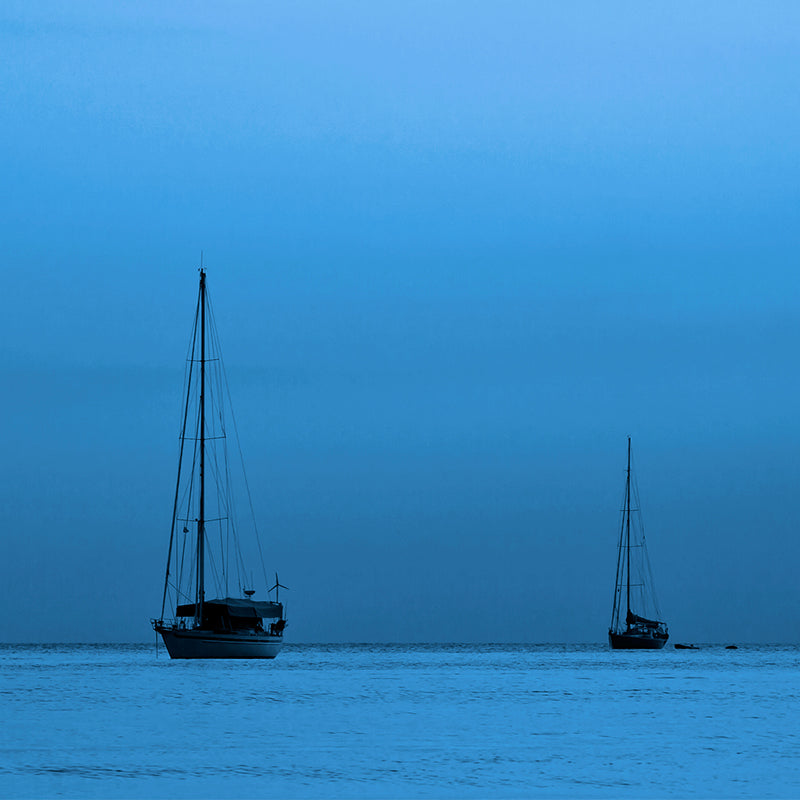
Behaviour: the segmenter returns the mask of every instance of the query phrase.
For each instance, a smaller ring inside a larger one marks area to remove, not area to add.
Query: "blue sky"
[[[796,582],[800,432],[796,423],[799,217],[798,9],[794,4],[688,3],[649,9],[633,3],[254,3],[6,3],[0,11],[3,294],[0,359],[5,378],[2,488],[5,528],[0,597],[26,610],[0,631],[3,640],[130,641],[148,639],[148,618],[158,613],[173,487],[182,370],[194,305],[200,250],[205,260],[268,564],[287,585],[293,641],[603,641],[610,612],[627,434],[632,435],[651,553],[664,614],[677,641],[795,641],[800,619]]]

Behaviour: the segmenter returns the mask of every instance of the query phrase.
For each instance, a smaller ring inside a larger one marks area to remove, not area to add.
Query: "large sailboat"
[[[212,311],[207,294],[205,270],[201,266],[198,298],[187,363],[178,470],[160,618],[151,620],[155,631],[160,634],[171,658],[274,658],[281,649],[286,622],[282,603],[278,602],[279,583],[276,575],[275,585],[269,589],[251,503],[251,524],[257,550],[245,558],[233,502],[234,474],[228,459],[228,433],[224,412],[231,404]],[[260,561],[267,599],[255,600],[252,565]],[[240,471],[245,492],[250,498],[243,466]],[[213,585],[214,597],[206,599],[206,589]],[[175,614],[171,619],[165,617],[168,608]],[[275,602],[268,598],[273,589],[276,593]],[[235,421],[229,411],[237,443]]]
[[[627,467],[624,504],[622,509],[613,608],[608,635],[611,649],[662,649],[668,639],[667,623],[657,620],[660,616],[651,568],[647,554],[636,486],[631,477],[631,440],[628,436]],[[632,494],[635,503],[632,507]]]

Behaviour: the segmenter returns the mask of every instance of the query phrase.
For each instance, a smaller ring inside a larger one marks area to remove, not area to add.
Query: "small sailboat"
[[[667,624],[657,619],[661,616],[658,606],[651,569],[645,545],[644,531],[638,506],[638,494],[631,478],[631,440],[628,436],[628,447],[625,497],[622,510],[612,618],[608,633],[611,649],[662,649],[668,640]],[[632,494],[635,494],[635,506],[632,507]]]
[[[283,605],[278,600],[279,581],[269,590],[254,517],[251,522],[258,558],[251,548],[249,561],[245,558],[233,501],[234,471],[228,461],[228,432],[224,413],[230,402],[214,319],[206,291],[206,272],[201,266],[199,292],[187,364],[177,480],[160,618],[151,620],[154,630],[161,636],[172,659],[222,658],[273,659],[281,649],[286,622]],[[267,599],[254,600],[252,562],[260,559]],[[215,595],[206,600],[206,586],[213,586]],[[241,465],[242,482],[249,498],[249,490]],[[276,590],[276,601],[268,599],[270,591]],[[164,618],[169,606],[175,616]]]

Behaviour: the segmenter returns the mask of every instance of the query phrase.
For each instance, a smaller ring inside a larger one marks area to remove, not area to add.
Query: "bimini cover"
[[[626,620],[628,624],[638,624],[648,628],[657,628],[663,624],[662,622],[651,620],[637,615],[630,611],[628,611]]]
[[[283,618],[283,607],[281,603],[269,601],[255,601],[246,599],[230,598],[207,600],[202,605],[204,616],[225,616],[244,618]],[[179,617],[194,617],[196,612],[195,603],[178,606],[175,614]]]

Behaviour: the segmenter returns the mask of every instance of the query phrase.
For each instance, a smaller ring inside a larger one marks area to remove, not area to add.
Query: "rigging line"
[[[189,393],[191,389],[192,365],[190,362],[195,350],[197,346],[196,342],[197,336],[197,327],[199,312],[199,295],[193,320],[187,353],[187,362],[184,371],[184,380],[182,398],[186,397]],[[182,402],[179,406],[179,418],[183,416],[180,412]]]
[[[217,337],[217,351],[219,356],[221,369],[229,408],[239,455],[245,487],[259,553],[265,587],[270,585],[267,578],[260,536],[255,515],[249,483],[244,464],[243,454],[230,392],[230,385],[227,376],[227,372],[222,355],[221,345]],[[212,321],[212,328],[216,331],[216,326],[213,309],[209,302],[208,311]]]
[[[192,453],[192,462],[191,467],[188,471],[188,481],[185,470],[182,478],[185,485],[180,503],[181,508],[185,507],[186,518],[179,517],[177,521],[184,522],[183,541],[182,545],[178,579],[179,585],[183,585],[184,579],[186,560],[186,541],[188,533],[186,526],[190,523],[195,521],[196,516],[192,514],[191,508],[193,496],[194,474],[195,474],[197,454],[197,442],[195,441]],[[190,566],[193,562],[195,549],[193,545],[188,556]],[[191,574],[188,580],[189,588],[192,584]],[[197,425],[197,417],[195,417],[195,428]]]
[[[615,581],[614,602],[612,608],[612,616],[611,627],[615,629],[619,627],[619,618],[621,598],[622,573],[623,563],[622,555],[625,519],[624,520],[624,510],[620,512],[620,530],[617,563]],[[624,508],[627,499],[624,495],[622,504]],[[627,496],[627,487],[625,494]]]
[[[224,567],[225,590],[227,595],[229,589],[230,573],[231,532],[235,527],[235,511],[236,505],[230,475],[230,464],[228,456],[227,439],[227,433],[225,425],[225,397],[222,385],[221,371],[218,365],[215,371],[215,398],[217,402],[217,414],[219,427],[224,439],[221,445],[224,474],[219,477],[224,483],[225,510],[227,515],[227,522],[225,526],[224,539],[222,530],[220,526],[220,546]],[[212,315],[211,326],[214,350],[221,362],[218,332]],[[241,553],[238,541],[234,536],[235,551],[241,560]],[[234,563],[238,572],[238,563]]]
[[[225,472],[224,476],[229,513],[228,540],[228,556],[230,556],[230,540],[232,535],[234,547],[234,562],[236,566],[237,578],[240,591],[244,589],[247,582],[246,571],[240,538],[238,534],[238,525],[231,467],[231,460],[228,453],[227,432],[225,428],[225,390],[227,385],[221,370],[217,369],[217,390],[219,394],[219,420],[220,428],[226,435],[226,440],[222,445]],[[214,325],[215,347],[219,355],[220,364],[224,364],[221,354],[221,349],[218,332]],[[228,412],[232,414],[232,401]],[[245,479],[247,474],[242,470]]]
[[[222,510],[221,498],[225,498],[225,511],[228,512],[230,503],[229,493],[223,489],[221,482],[221,478],[223,471],[220,467],[220,455],[216,445],[210,449],[211,459],[209,467],[214,476],[215,483],[217,490],[217,500],[218,508]],[[216,376],[212,373],[210,377],[208,389],[209,398],[212,412],[209,416],[216,434],[216,428],[217,416],[221,413],[221,409],[218,398],[214,392]],[[206,440],[212,438],[217,440],[225,438],[224,431],[224,425],[220,424],[220,428],[222,432],[223,436],[206,437]],[[225,446],[223,441],[223,465],[225,461]]]
[[[183,532],[183,541],[181,551],[180,563],[178,568],[177,583],[178,587],[182,584],[183,580],[184,568],[184,561],[186,546],[187,534]]]
[[[186,503],[187,515],[193,521],[196,517],[191,514],[191,502],[193,495],[193,481],[196,470],[197,451],[199,436],[184,436],[185,441],[194,441],[192,466],[188,473],[188,483],[185,487],[180,503],[182,508]],[[196,408],[197,398],[197,393],[196,388],[190,387],[190,404]],[[199,430],[199,415],[195,415],[195,419],[194,429],[195,435]],[[183,477],[184,483],[187,483],[186,473]]]
[[[188,595],[181,591],[178,585],[171,583],[170,585],[172,589],[176,592],[176,596],[181,597],[187,601],[191,602],[192,598]]]
[[[228,393],[229,405],[231,408],[231,417],[233,424],[236,441],[241,463],[245,486],[256,538],[265,586],[269,586],[269,582],[267,578],[260,535],[258,530],[251,493],[247,476],[244,466],[244,459],[235,416],[232,407],[230,399],[230,390],[228,384]],[[227,375],[223,361],[222,368],[226,378],[226,386],[227,384]]]
[[[241,590],[241,573],[244,569],[244,563],[238,540],[235,534],[235,507],[231,485],[230,464],[227,455],[227,443],[225,434],[224,405],[225,394],[222,377],[218,365],[211,373],[207,388],[212,411],[209,415],[215,434],[219,428],[223,435],[215,438],[222,439],[221,452],[216,447],[212,448],[211,470],[217,490],[217,502],[220,510],[224,509],[228,516],[228,523],[226,530],[230,540],[230,530],[234,531],[235,550],[238,557],[237,568]],[[208,337],[211,351],[219,356],[216,360],[221,361],[218,333],[213,313],[209,313]],[[220,526],[220,552],[222,559],[221,568],[224,582],[227,588],[227,578],[230,573]],[[222,469],[219,465],[222,460]]]
[[[647,550],[643,544],[642,556],[643,554],[644,566],[646,567],[647,575],[649,582],[649,587],[656,616],[660,617],[661,613],[651,564]]]
[[[631,511],[635,510],[637,513],[640,526],[640,530],[642,541],[645,537],[645,532],[643,518],[641,515],[641,504],[638,480],[638,476],[634,469],[635,462],[632,455],[632,473],[631,480],[633,493],[632,498],[633,505]]]
[[[186,535],[184,531],[182,535],[180,556],[176,547],[174,558],[176,560],[174,565],[177,572],[176,578],[179,586],[183,582],[184,568],[186,553]],[[176,482],[176,491],[179,491],[181,480],[181,472],[183,469],[182,463],[184,459],[179,459],[178,479]],[[174,506],[173,512],[175,523],[183,521],[177,515],[177,510]],[[183,503],[183,497],[178,501],[178,507],[181,507]],[[175,534],[177,537],[177,528],[175,527]],[[178,603],[177,595],[174,602]],[[187,369],[187,378],[189,378],[189,372]],[[188,423],[188,418],[184,423]]]
[[[207,551],[208,557],[210,563],[214,581],[218,593],[221,587],[221,584],[214,559],[213,554],[213,549],[209,547]],[[206,535],[204,529],[204,536],[208,538]]]
[[[223,454],[223,463],[226,470],[224,476],[229,514],[229,531],[232,535],[234,544],[234,562],[236,566],[237,578],[241,593],[247,583],[246,567],[243,556],[241,539],[238,534],[238,527],[231,469],[231,462],[228,452],[227,438],[222,444]],[[243,468],[242,469],[243,476],[247,478]],[[221,393],[223,400],[225,396]]]
[[[196,517],[192,517],[192,508],[191,508],[193,496],[194,479],[196,472],[198,443],[195,439],[191,469],[190,468],[188,484],[185,489],[182,501],[186,503],[186,517],[192,521],[196,521]],[[194,563],[196,556],[196,548],[193,544],[190,556],[189,563]],[[181,575],[180,579],[182,584],[183,578],[183,572],[184,564],[182,559],[181,566]],[[199,414],[195,419],[195,427],[199,427]],[[189,582],[191,588],[193,578],[190,575]],[[186,537],[186,532],[183,536]]]
[[[642,556],[642,572],[646,574],[648,581],[647,587],[649,591],[650,596],[657,618],[661,615],[652,567],[646,547],[646,539],[644,522],[640,507],[641,503],[639,493],[638,477],[634,474],[633,478],[634,498],[638,507],[636,515],[640,531]],[[643,602],[647,599],[643,596]],[[642,592],[644,596],[644,589]]]
[[[236,506],[233,496],[233,490],[231,478],[230,461],[228,455],[227,440],[222,444],[224,473],[220,477],[224,482],[228,508],[229,517],[226,532],[229,544],[232,532],[234,541],[234,553],[236,557],[234,561],[237,574],[240,591],[244,588],[241,584],[241,570],[243,563],[240,541],[236,535],[236,525],[235,512]],[[228,557],[230,557],[230,547],[228,550]]]
[[[186,503],[186,514],[189,519],[196,522],[196,515],[192,516],[192,501],[193,497],[195,476],[197,471],[197,466],[198,446],[199,438],[195,438],[195,442],[193,450],[193,458],[187,486],[183,498]],[[195,429],[198,430],[200,425],[200,420],[199,415],[195,419]]]
[[[215,493],[217,512],[221,516],[205,520],[219,522],[225,520],[230,522],[231,507],[230,500],[230,493],[221,481],[224,472],[220,467],[220,459],[216,448],[210,448],[211,459],[207,463],[208,471],[213,478],[216,489]],[[224,545],[222,526],[220,524],[219,532],[222,578],[222,583],[227,586],[226,578],[228,573],[227,562]],[[223,456],[222,460],[224,466],[225,460]]]
[[[233,511],[230,495],[228,492],[228,487],[222,484],[223,472],[219,467],[219,457],[214,449],[209,471],[213,477],[216,490],[216,500],[217,512],[221,515],[215,520],[230,519]],[[223,454],[223,463],[226,460]]]
[[[229,519],[225,527],[225,556],[226,562],[228,561],[230,556],[231,534],[231,528],[230,521]],[[228,596],[229,586],[228,582],[229,578],[229,573],[226,572],[226,596]]]
[[[628,455],[627,464],[626,493],[627,512],[626,515],[626,537],[627,551],[626,555],[627,563],[627,585],[626,608],[626,623],[631,612],[630,601],[630,581],[631,577],[630,564],[630,529],[631,507],[631,437],[628,435],[628,444],[627,451]]]
[[[178,472],[177,476],[172,518],[167,560],[165,574],[165,584],[162,599],[162,604],[161,617],[163,617],[166,604],[167,590],[167,586],[169,578],[169,571],[171,560],[177,510],[179,497],[181,466],[182,462],[184,447],[183,441],[181,441],[179,452]],[[195,315],[195,319],[191,349],[193,355],[196,339],[197,317],[199,311],[199,306],[200,300],[198,296],[198,303]],[[187,390],[187,397],[183,415],[182,430],[185,434],[185,427],[188,419],[189,393]],[[191,368],[190,366],[188,377],[189,384],[191,381]]]
[[[242,589],[242,576],[246,571],[240,544],[236,531],[235,509],[230,468],[230,460],[227,453],[227,439],[221,444],[221,454],[215,447],[212,452],[212,473],[217,490],[217,499],[220,510],[226,512],[229,525],[228,530],[233,532],[236,558],[235,562],[240,588]],[[222,575],[227,575],[230,571],[226,563]],[[226,562],[224,549],[220,540],[223,558]]]
[[[623,495],[620,502],[619,510],[618,523],[620,531],[619,535],[617,565],[615,577],[616,587],[615,585],[614,605],[612,611],[612,625],[615,629],[619,627],[619,622],[620,610],[622,599],[622,588],[624,580],[624,560],[622,556],[624,544],[625,518],[625,513],[627,501],[627,479],[624,484]]]
[[[188,596],[191,602],[196,602],[196,593],[194,590],[194,576],[197,571],[191,568],[195,562],[197,549],[196,544],[196,537],[192,535],[184,534],[189,542],[189,552],[188,565],[189,563],[188,577],[186,581],[186,592],[181,591],[181,594]],[[183,583],[183,578],[181,578],[181,586]]]
[[[227,575],[227,560],[224,545],[223,526],[219,524],[219,538],[221,559],[222,579],[222,583],[225,589],[225,596],[227,596],[227,588],[228,584]],[[227,530],[227,523],[225,527]]]

